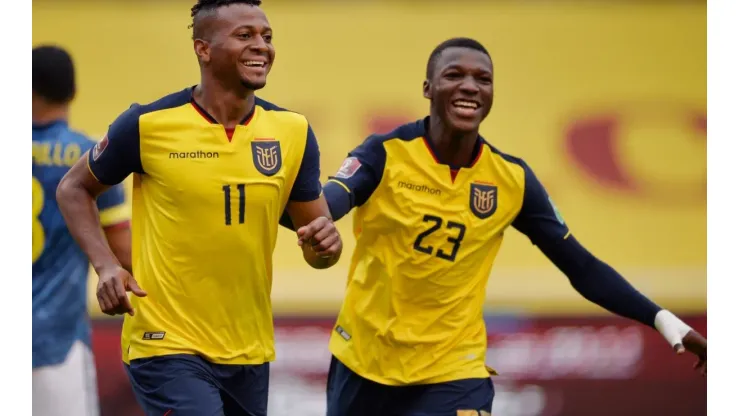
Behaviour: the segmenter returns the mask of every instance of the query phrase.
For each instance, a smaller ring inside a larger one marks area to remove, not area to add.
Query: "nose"
[[[460,91],[469,94],[475,94],[479,91],[479,87],[473,76],[467,76],[463,78],[463,79],[459,87]]]
[[[255,42],[251,43],[250,46],[250,50],[254,52],[258,52],[267,53],[269,49],[267,45],[267,44],[262,37],[263,36],[255,36],[254,39],[256,39]]]

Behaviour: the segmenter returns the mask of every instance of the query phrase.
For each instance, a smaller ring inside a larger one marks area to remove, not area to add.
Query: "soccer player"
[[[329,343],[332,357],[327,388],[328,416],[353,415],[481,415],[491,413],[494,390],[485,362],[487,340],[483,314],[485,288],[505,231],[511,226],[524,234],[568,277],[573,287],[585,298],[614,313],[656,328],[679,353],[687,349],[701,358],[697,366],[706,371],[706,340],[668,311],[660,308],[633,288],[615,270],[592,255],[574,237],[530,167],[524,161],[499,151],[479,135],[479,126],[489,112],[493,101],[493,65],[487,50],[475,40],[459,37],[440,44],[430,55],[422,95],[431,101],[429,116],[383,135],[372,135],[351,152],[336,175],[323,188],[335,222],[355,207],[354,227],[357,243],[352,258],[345,298]]]
[[[279,218],[285,209],[297,227],[306,262],[315,268],[329,268],[339,259],[342,244],[320,189],[318,143],[306,118],[256,97],[254,92],[264,87],[275,56],[272,31],[258,0],[201,0],[191,8],[194,50],[201,69],[200,83],[145,105],[134,104],[111,124],[106,136],[90,153],[72,168],[59,187],[57,196],[70,230],[86,252],[99,276],[98,297],[102,310],[112,314],[126,313],[122,333],[122,356],[137,399],[148,415],[267,415],[269,362],[275,359],[274,336],[271,305],[272,260]],[[109,186],[118,183],[133,173],[133,276],[121,267],[97,229],[99,221],[91,201]],[[125,291],[135,294],[130,301]]]
[[[74,64],[70,56],[64,49],[53,46],[39,46],[32,50],[33,191],[32,278],[32,389],[34,414],[52,415],[93,415],[99,413],[95,370],[91,348],[91,330],[87,312],[87,283],[89,264],[84,253],[75,242],[65,224],[54,197],[58,184],[67,170],[95,143],[83,134],[71,129],[68,124],[70,105],[76,93]],[[130,232],[123,190],[118,186],[102,194],[96,201],[104,231],[96,230],[102,240],[106,238],[114,254],[125,267],[130,268]]]

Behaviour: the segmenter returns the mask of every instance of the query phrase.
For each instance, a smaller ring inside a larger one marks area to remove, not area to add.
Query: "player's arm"
[[[100,214],[96,201],[101,194],[112,186],[120,183],[132,172],[144,173],[141,165],[139,149],[138,107],[133,106],[114,121],[104,139],[88,152],[68,171],[57,188],[57,201],[70,232],[87,256],[99,277],[98,291],[97,295],[102,311],[109,314],[127,313],[134,314],[126,293],[128,289],[138,296],[146,296],[145,292],[140,289],[131,275],[123,267],[111,247],[102,228]]]
[[[385,149],[382,143],[382,139],[377,136],[370,136],[359,146],[350,152],[340,168],[334,176],[330,176],[327,182],[323,187],[323,193],[328,204],[332,218],[337,221],[343,217],[355,207],[363,205],[374,192],[382,178],[386,157]],[[294,229],[289,216],[284,215],[280,224],[290,229]]]
[[[685,346],[699,355],[702,361],[706,361],[706,341],[686,324],[670,312],[658,306],[637,290],[614,269],[594,256],[576,240],[556,210],[543,186],[529,167],[522,162],[525,172],[525,189],[522,209],[512,225],[518,230],[529,237],[532,242],[566,275],[575,289],[585,298],[611,312],[656,328],[677,351],[682,351]],[[703,342],[703,353],[701,347],[693,344]]]
[[[296,225],[298,237],[298,243],[302,248],[305,261],[314,268],[321,269],[333,266],[341,256],[342,248],[341,238],[333,222],[329,208],[323,195],[320,180],[320,164],[319,145],[309,124],[307,131],[306,144],[303,157],[299,171],[291,191],[285,211],[291,222]]]
[[[125,203],[125,194],[122,185],[119,184],[110,188],[101,194],[97,199],[97,206],[100,216],[101,227],[102,226],[108,243],[111,249],[123,268],[132,274],[131,245],[130,217],[128,208]]]

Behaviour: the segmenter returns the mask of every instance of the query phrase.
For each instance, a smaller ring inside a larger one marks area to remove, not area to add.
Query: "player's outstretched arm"
[[[671,345],[677,353],[682,353],[687,349],[699,357],[696,368],[706,375],[706,340],[699,334],[670,312],[658,306],[638,291],[614,269],[594,256],[578,242],[571,233],[541,184],[528,166],[522,162],[525,172],[525,192],[522,210],[512,225],[527,236],[568,278],[575,289],[588,300],[614,313],[639,322],[657,329]]]
[[[146,296],[146,292],[140,289],[134,278],[126,271],[110,246],[101,226],[101,220],[96,199],[109,187],[120,183],[132,172],[143,173],[139,156],[138,115],[136,107],[132,107],[118,118],[111,126],[106,137],[80,159],[67,173],[57,188],[57,201],[71,234],[86,254],[99,277],[97,296],[102,312],[112,315],[126,313],[133,315],[134,311],[126,293],[130,291],[138,296]]]

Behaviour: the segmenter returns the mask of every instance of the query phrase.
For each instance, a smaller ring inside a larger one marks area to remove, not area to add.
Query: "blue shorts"
[[[269,373],[269,363],[258,365],[233,365],[213,364],[198,356],[182,354],[132,360],[129,365],[125,365],[135,396],[147,415],[154,416],[170,415],[175,416],[267,416]]]
[[[327,384],[327,416],[375,416],[379,415],[396,416],[441,416],[476,415],[481,411],[491,413],[494,392],[493,384],[490,378],[474,378],[434,384],[401,386],[387,386],[363,378],[348,368],[334,357],[332,357]]]

